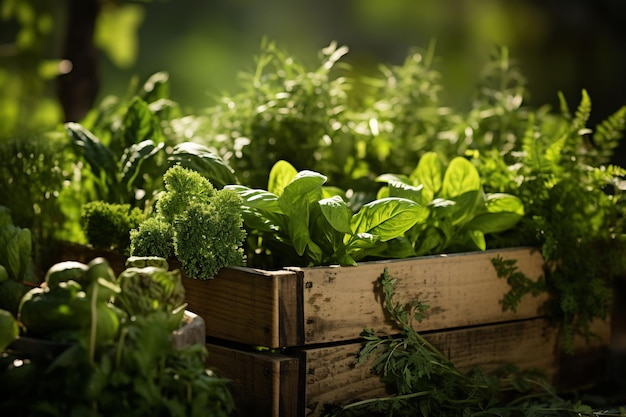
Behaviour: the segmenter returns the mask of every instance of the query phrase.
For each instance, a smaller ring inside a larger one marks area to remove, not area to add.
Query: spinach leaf
[[[352,217],[352,213],[344,200],[339,196],[335,196],[318,201],[318,203],[324,216],[330,225],[337,231],[347,234],[351,234],[352,230],[350,226],[350,222]]]
[[[294,180],[298,173],[296,169],[289,163],[285,161],[281,160],[276,163],[272,168],[269,174],[268,186],[268,191],[278,195],[282,194],[282,193],[285,188],[290,182]]]
[[[418,203],[426,207],[426,218],[419,224],[406,231],[404,237],[413,244],[415,256],[438,253],[445,251],[486,250],[485,234],[504,232],[515,226],[524,214],[524,208],[520,199],[510,194],[501,193],[487,194],[483,191],[479,172],[470,161],[462,157],[454,157],[446,168],[439,156],[432,151],[424,155],[409,177],[393,174],[385,174],[378,177],[376,181],[388,183],[378,193],[379,198],[384,196],[407,199]]]
[[[278,201],[280,206],[284,213],[288,218],[289,228],[288,232],[297,254],[301,256],[308,247],[315,258],[321,260],[321,252],[317,246],[312,240],[309,233],[310,204],[314,201],[319,201],[322,195],[321,188],[326,180],[326,176],[310,171],[302,171],[284,188],[283,192]]]
[[[479,173],[475,167],[466,159],[462,157],[455,157],[450,163],[445,171],[442,182],[440,195],[445,198],[452,198],[471,191],[475,191],[479,190],[481,186]]]

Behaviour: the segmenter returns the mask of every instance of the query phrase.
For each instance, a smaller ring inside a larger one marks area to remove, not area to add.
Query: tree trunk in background
[[[65,36],[61,58],[69,61],[72,65],[71,70],[66,74],[61,75],[58,79],[57,91],[64,113],[65,121],[78,121],[82,119],[93,105],[99,90],[99,77],[97,52],[93,42],[96,19],[100,9],[100,0],[68,0],[68,17]]]

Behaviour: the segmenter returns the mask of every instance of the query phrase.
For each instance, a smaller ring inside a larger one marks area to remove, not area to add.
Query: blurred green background
[[[581,89],[587,89],[593,102],[592,122],[602,120],[626,102],[626,32],[623,21],[626,14],[626,2],[619,0],[311,0],[165,0],[157,1],[87,0],[1,0],[2,28],[0,32],[0,127],[0,135],[4,136],[48,125],[64,118],[58,104],[55,79],[59,69],[58,60],[64,56],[63,40],[68,28],[78,26],[67,13],[69,9],[93,3],[99,7],[94,39],[99,83],[96,102],[108,94],[124,95],[133,76],[143,81],[152,73],[163,70],[171,73],[171,97],[190,111],[212,105],[217,96],[238,91],[237,72],[252,70],[262,39],[267,38],[302,60],[316,62],[318,51],[333,41],[351,48],[344,61],[352,66],[355,74],[377,74],[379,64],[401,64],[411,47],[426,48],[432,40],[436,41],[437,69],[442,73],[445,87],[443,96],[452,106],[468,102],[481,69],[496,45],[506,45],[526,76],[531,94],[528,104],[535,106],[546,104],[558,105],[557,92],[562,90],[573,106],[579,101]],[[624,161],[619,151],[618,162]]]

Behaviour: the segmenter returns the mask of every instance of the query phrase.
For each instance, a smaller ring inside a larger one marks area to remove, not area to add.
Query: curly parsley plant
[[[210,181],[197,172],[180,166],[173,166],[164,175],[165,190],[156,202],[155,215],[141,223],[139,227],[131,232],[131,256],[161,256],[173,253],[181,263],[181,267],[191,278],[212,279],[221,268],[226,266],[243,265],[244,261],[242,243],[246,236],[242,218],[242,199],[235,191],[226,189],[215,189]]]

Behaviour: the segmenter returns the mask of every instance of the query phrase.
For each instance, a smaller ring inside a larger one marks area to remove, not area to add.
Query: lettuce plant
[[[375,200],[361,206],[357,212],[353,213],[341,191],[331,187],[324,187],[327,177],[317,172],[305,170],[299,172],[287,161],[278,161],[271,170],[267,190],[255,189],[239,185],[225,188],[237,191],[243,200],[243,215],[245,224],[251,236],[257,239],[257,246],[251,245],[250,255],[255,260],[260,260],[259,253],[266,251],[283,265],[290,262],[294,265],[320,265],[334,263],[345,265],[355,265],[356,261],[384,253],[391,241],[400,237],[415,224],[426,219],[427,210],[417,202],[404,198],[392,197]]]
[[[386,196],[408,198],[428,208],[428,218],[423,222],[413,227],[405,234],[406,244],[410,244],[414,251],[412,255],[416,256],[455,251],[485,250],[487,246],[485,235],[499,233],[512,228],[521,220],[524,214],[524,208],[521,200],[513,194],[484,192],[479,172],[470,161],[463,157],[456,157],[445,167],[439,156],[432,151],[423,155],[414,171],[408,176],[389,174],[380,175],[377,180],[388,184],[379,191],[379,197]]]

